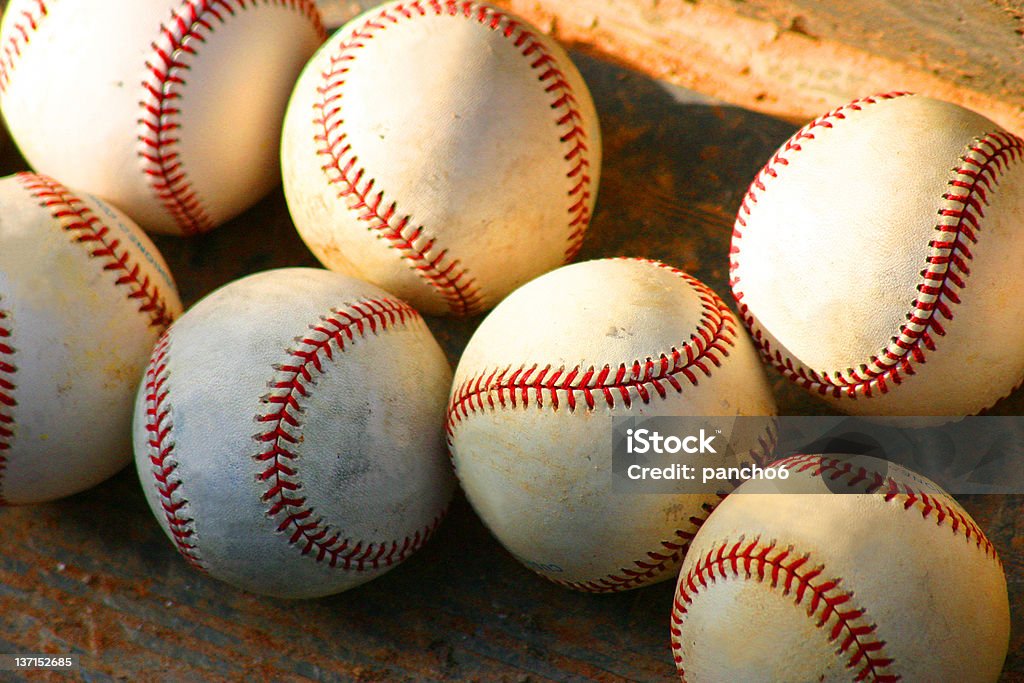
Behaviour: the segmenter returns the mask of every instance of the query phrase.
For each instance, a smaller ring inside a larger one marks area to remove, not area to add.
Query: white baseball
[[[475,2],[423,0],[385,4],[358,17],[333,35],[303,71],[287,109],[281,151],[285,194],[296,228],[311,250],[328,268],[370,280],[432,314],[468,315],[487,309],[520,284],[569,260],[580,246],[596,199],[601,151],[599,127],[592,100],[583,79],[560,45],[522,20],[491,5]]]
[[[625,590],[673,577],[690,538],[719,499],[715,494],[635,494],[612,491],[611,416],[689,415],[700,416],[773,415],[776,409],[755,351],[724,303],[709,288],[687,274],[654,261],[615,259],[569,265],[532,281],[508,296],[482,323],[467,345],[456,371],[448,413],[448,436],[457,474],[471,504],[498,539],[527,566],[557,583],[580,590],[597,592]],[[747,450],[759,448],[753,439]]]
[[[1024,141],[977,114],[952,104],[913,95],[892,93],[855,101],[811,122],[785,143],[754,180],[738,214],[732,244],[732,288],[744,320],[765,358],[787,377],[847,412],[870,415],[961,416],[978,412],[1013,390],[1024,378],[1024,298],[1017,289],[1024,252],[1021,230],[1024,211]]]
[[[366,283],[324,270],[295,268],[260,273],[229,284],[201,300],[167,331],[156,347],[137,398],[134,431],[136,463],[149,504],[173,544],[191,565],[238,587],[258,593],[287,597],[316,597],[348,589],[386,572],[419,548],[440,524],[454,485],[444,441],[443,422],[451,371],[445,356],[419,315],[407,304]]]
[[[791,473],[787,480],[745,482],[722,502],[697,534],[681,569],[671,619],[671,642],[680,677],[685,682],[716,681],[924,681],[995,682],[999,677],[1009,640],[1009,610],[1005,576],[995,549],[964,509],[932,482],[901,467],[866,456],[797,455],[775,464]]]
[[[321,42],[323,33],[314,0],[9,0],[0,31],[0,109],[23,156],[36,169],[115,204],[147,230],[188,235],[209,230],[251,206],[278,182],[279,133],[288,95],[302,67]]]
[[[145,234],[121,212],[93,197],[70,190],[51,178],[26,173],[0,179],[0,468],[0,504],[26,504],[56,499],[87,489],[115,473],[130,461],[132,400],[150,352],[158,336],[182,308],[165,262]]]

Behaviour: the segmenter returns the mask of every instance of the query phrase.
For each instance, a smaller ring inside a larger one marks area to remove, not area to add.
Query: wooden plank
[[[794,121],[804,121],[855,98],[893,90],[908,90],[944,99],[972,108],[1017,133],[1024,131],[1024,14],[1021,2],[1006,0],[967,0],[953,4],[943,0],[859,0],[855,3],[837,0],[497,0],[499,4],[519,13],[565,42],[592,53],[609,56],[641,72],[720,98],[724,101]]]
[[[53,504],[0,510],[0,652],[77,653],[84,665],[76,680],[238,680],[246,673],[249,679],[345,681],[416,680],[545,681],[551,680],[652,681],[672,679],[674,669],[668,649],[668,617],[674,587],[668,583],[609,597],[578,594],[550,584],[520,566],[496,543],[460,496],[435,539],[397,570],[348,593],[320,600],[287,602],[247,594],[193,572],[172,549],[148,510],[134,472],[130,469],[90,491]],[[605,160],[597,211],[580,259],[622,255],[650,256],[688,269],[726,297],[726,256],[733,215],[752,176],[774,149],[796,129],[793,124],[652,79],[647,75],[577,52],[573,56],[592,89],[603,124]],[[215,232],[190,240],[158,238],[188,304],[223,283],[251,272],[272,267],[317,264],[293,230],[280,189],[251,210]],[[1003,680],[1024,680],[1024,520],[1021,497],[979,496],[962,501],[998,547],[1008,573],[1015,632]],[[431,319],[429,323],[454,361],[478,322]],[[775,375],[772,381],[784,412],[819,413],[824,407]],[[26,168],[7,140],[0,137],[0,175]],[[996,409],[1008,415],[1024,412],[1024,392],[1018,391]]]

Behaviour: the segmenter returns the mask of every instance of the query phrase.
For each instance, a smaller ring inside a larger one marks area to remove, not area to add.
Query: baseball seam
[[[841,638],[836,656],[847,655],[846,668],[858,668],[854,681],[870,680],[879,683],[893,683],[902,677],[888,672],[894,661],[885,654],[885,642],[877,638],[877,625],[868,621],[866,609],[854,607],[853,592],[841,589],[841,578],[825,579],[825,565],[812,563],[810,553],[799,554],[793,546],[784,549],[778,548],[775,541],[763,545],[759,536],[748,542],[743,535],[737,541],[725,540],[709,550],[687,573],[679,583],[671,617],[672,648],[680,679],[685,682],[686,678],[681,650],[682,625],[689,607],[700,592],[711,584],[732,579],[753,580],[777,589],[781,580],[783,596],[794,595],[796,605],[803,605],[806,598],[808,618],[817,618],[817,628],[826,629],[829,642],[834,643]]]
[[[667,270],[681,278],[696,291],[702,305],[702,316],[696,330],[680,349],[675,346],[655,359],[649,358],[620,364],[615,371],[607,364],[600,372],[594,367],[560,368],[552,372],[552,366],[524,365],[513,371],[512,367],[484,371],[463,381],[453,393],[447,413],[446,429],[450,446],[457,425],[473,414],[502,408],[535,407],[542,410],[546,402],[556,412],[563,403],[558,392],[565,393],[564,405],[573,413],[579,403],[576,394],[581,394],[587,410],[594,410],[601,400],[610,408],[616,408],[618,399],[627,408],[633,404],[632,390],[645,405],[653,399],[652,392],[665,399],[670,388],[677,393],[683,392],[683,383],[675,376],[682,375],[693,387],[698,384],[700,375],[711,376],[711,366],[720,367],[721,357],[730,355],[727,347],[735,346],[735,329],[733,317],[726,304],[703,283],[682,271],[657,261],[645,259],[629,259]],[[681,558],[693,536],[713,507],[706,503],[703,507],[704,515],[689,518],[690,529],[676,529],[672,539],[661,541],[661,548],[614,574],[586,581],[569,582],[544,575],[555,583],[587,592],[613,592],[642,585]]]
[[[0,308],[0,506],[6,505],[3,488],[4,478],[8,462],[7,453],[12,447],[14,436],[14,421],[13,410],[17,403],[14,394],[16,387],[14,381],[14,373],[18,370],[13,361],[15,349],[11,344],[12,330],[11,312]]]
[[[876,625],[863,622],[864,610],[838,612],[837,605],[850,601],[853,592],[838,592],[830,604],[827,593],[837,590],[841,578],[816,586],[809,582],[824,572],[821,565],[801,577],[796,572],[809,561],[809,555],[799,556],[786,568],[782,562],[794,552],[792,546],[769,560],[768,555],[776,546],[775,542],[765,546],[757,539],[740,552],[744,537],[737,543],[723,542],[697,562],[680,584],[672,615],[673,650],[681,678],[685,681],[683,663],[679,653],[682,621],[698,590],[694,580],[703,588],[709,587],[702,574],[706,574],[713,583],[717,579],[741,578],[738,565],[743,562],[746,578],[751,579],[751,563],[758,562],[758,581],[764,583],[766,563],[772,566],[771,587],[777,587],[779,570],[787,574],[784,594],[789,594],[794,575],[801,583],[795,602],[801,605],[803,587],[811,588],[815,595],[812,599],[809,615],[814,616],[819,611],[814,601],[820,598],[824,610],[817,625],[824,629],[833,615],[838,619],[829,632],[829,641],[833,642],[845,631],[847,635],[840,645],[839,653],[845,653],[856,644],[847,664],[849,669],[865,661],[854,680],[897,681],[901,676],[877,671],[891,666],[893,660],[881,657],[884,642],[875,640],[861,642],[861,637],[873,636]],[[973,521],[935,494],[924,493],[873,470],[834,458],[818,455],[803,454],[788,457],[772,465],[832,481],[845,481],[849,488],[856,487],[865,494],[879,495],[885,502],[900,505],[904,511],[918,510],[924,520],[933,519],[938,526],[946,526],[955,536],[962,535],[968,543],[973,543],[987,557],[1000,564],[995,548]],[[726,565],[731,565],[732,576],[726,574]],[[754,547],[760,547],[760,554],[753,554]],[[716,565],[720,576],[715,575]]]
[[[16,62],[21,56],[23,50],[29,43],[32,35],[38,28],[40,23],[48,14],[48,10],[45,0],[33,0],[34,6],[22,11],[20,15],[14,20],[9,30],[9,36],[0,53],[0,94],[5,94],[10,81]]]
[[[610,408],[617,408],[617,401],[627,408],[632,407],[634,391],[643,404],[651,403],[653,393],[665,399],[670,389],[680,394],[684,389],[678,374],[692,386],[698,385],[700,376],[710,377],[712,368],[721,366],[721,358],[729,355],[728,347],[736,346],[734,317],[724,302],[702,282],[680,270],[653,260],[631,259],[670,271],[682,279],[695,290],[702,307],[702,317],[690,339],[658,356],[619,364],[617,368],[607,365],[602,368],[577,366],[573,368],[533,365],[510,366],[483,371],[463,381],[453,393],[449,406],[446,427],[450,439],[457,425],[472,414],[500,408],[535,407],[542,408],[546,405],[557,411],[563,405],[573,413],[581,401],[592,411],[602,401]]]
[[[717,492],[718,500],[713,503],[702,503],[701,507],[702,513],[688,519],[692,529],[688,531],[677,529],[674,533],[678,540],[660,542],[667,552],[648,552],[646,559],[633,561],[633,567],[622,567],[617,574],[611,574],[601,578],[585,581],[571,582],[544,575],[548,579],[559,585],[581,591],[596,593],[606,593],[626,590],[643,585],[681,562],[693,539],[700,528],[721,501],[726,497],[725,493]],[[776,420],[772,419],[763,435],[758,438],[758,446],[747,453],[758,464],[766,463],[777,442]]]
[[[660,541],[663,551],[649,552],[644,560],[635,560],[632,567],[620,568],[619,573],[592,580],[571,582],[544,575],[549,580],[561,586],[581,591],[595,593],[607,593],[621,591],[641,586],[675,566],[681,561],[699,529],[717,506],[717,502],[713,503],[706,502],[701,505],[701,513],[688,518],[689,530],[679,529],[674,531],[674,540]],[[720,495],[720,501],[725,495]]]
[[[173,423],[168,382],[169,377],[168,360],[170,342],[169,335],[165,332],[155,347],[146,371],[144,392],[148,453],[152,474],[166,523],[174,543],[180,554],[195,568],[205,573],[206,569],[196,545],[196,531],[194,518],[190,516],[190,505],[182,490],[182,480],[176,473],[178,463],[174,456],[175,443],[172,437]]]
[[[157,284],[144,274],[140,264],[132,261],[129,249],[122,247],[120,239],[111,235],[111,228],[85,204],[83,199],[75,195],[60,183],[46,176],[20,172],[17,177],[25,189],[48,210],[64,231],[72,235],[72,239],[86,248],[91,256],[103,260],[102,270],[116,273],[115,287],[128,287],[127,299],[139,302],[138,311],[148,317],[148,326],[160,329],[166,328],[174,319]]]
[[[593,195],[588,138],[574,91],[562,69],[543,43],[517,21],[499,10],[470,1],[432,1],[402,3],[383,9],[352,32],[331,57],[329,70],[321,74],[320,97],[314,104],[314,139],[318,154],[326,158],[323,169],[329,185],[340,185],[337,196],[347,202],[349,210],[358,212],[358,218],[400,253],[417,275],[446,302],[451,312],[462,315],[475,314],[484,306],[483,296],[474,278],[449,249],[440,247],[437,238],[398,210],[397,201],[389,200],[364,168],[358,166],[358,158],[343,128],[343,88],[351,62],[357,58],[356,51],[379,32],[404,20],[427,16],[429,8],[435,15],[464,16],[508,38],[539,74],[538,79],[553,99],[549,107],[558,113],[557,125],[564,131],[559,140],[569,147],[563,159],[570,165],[565,176],[575,183],[569,193],[569,233],[565,255],[566,262],[577,253],[590,220],[590,200]]]
[[[262,429],[252,437],[261,447],[252,458],[265,467],[256,477],[267,486],[260,500],[269,506],[266,516],[280,520],[276,531],[289,534],[288,543],[298,547],[303,555],[313,554],[317,563],[327,560],[330,567],[358,571],[387,567],[402,561],[427,541],[443,519],[444,513],[440,513],[424,528],[401,540],[369,542],[345,538],[317,515],[301,492],[302,486],[295,464],[301,457],[295,449],[302,440],[301,430],[303,409],[299,400],[309,397],[319,375],[325,372],[324,363],[345,352],[347,344],[414,322],[423,322],[418,313],[407,304],[394,299],[365,299],[341,308],[332,309],[288,350],[288,360],[274,368],[276,374],[270,385],[271,391],[260,400],[268,406],[256,419]]]
[[[905,511],[913,508],[919,511],[923,519],[933,518],[937,526],[947,526],[955,537],[962,535],[966,542],[972,543],[986,556],[1001,564],[1001,561],[995,548],[979,527],[966,515],[941,499],[938,495],[925,493],[875,471],[835,458],[828,458],[821,455],[795,455],[771,464],[779,467],[835,481],[845,480],[848,487],[860,487],[865,494],[881,494],[885,502],[901,504]]]
[[[857,100],[817,119],[798,131],[755,177],[737,215],[730,254],[730,284],[742,318],[763,357],[786,377],[806,389],[837,398],[847,397],[853,399],[887,393],[893,384],[898,385],[915,372],[914,364],[926,363],[926,353],[936,350],[935,336],[945,336],[943,321],[951,321],[970,272],[971,245],[977,243],[989,194],[998,183],[999,173],[1012,162],[1024,159],[1024,140],[1005,132],[988,133],[975,139],[963,154],[942,198],[945,203],[938,211],[939,219],[934,229],[939,234],[928,243],[930,251],[916,289],[918,293],[903,324],[886,348],[855,369],[815,371],[773,346],[746,304],[738,271],[743,232],[760,192],[765,192],[770,178],[777,178],[782,168],[789,164],[791,154],[801,151],[803,143],[815,139],[814,128],[832,128],[835,122],[846,118],[846,112],[862,110],[864,106],[909,94],[896,92]]]
[[[147,181],[164,208],[174,219],[183,234],[190,235],[208,230],[214,226],[195,187],[191,184],[179,151],[179,138],[181,106],[186,84],[185,75],[191,68],[190,62],[210,34],[238,12],[262,5],[274,5],[299,12],[309,20],[322,40],[325,34],[315,3],[310,0],[183,0],[182,5],[172,10],[169,23],[161,23],[158,37],[152,42],[149,57],[145,62],[146,77],[142,82],[143,93],[139,102],[140,114],[137,152]]]

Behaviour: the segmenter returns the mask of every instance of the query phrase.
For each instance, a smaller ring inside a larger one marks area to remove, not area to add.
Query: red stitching
[[[342,92],[350,62],[357,59],[356,51],[379,32],[395,24],[432,12],[436,15],[462,16],[496,31],[513,42],[539,74],[538,78],[553,99],[550,107],[559,114],[557,122],[564,132],[560,140],[569,147],[563,159],[570,165],[566,176],[576,183],[569,192],[569,233],[565,256],[566,262],[577,253],[590,220],[590,199],[593,195],[588,137],[575,93],[555,58],[538,39],[515,19],[495,8],[469,1],[419,0],[387,6],[356,29],[330,58],[330,69],[322,74],[322,85],[316,89],[321,98],[314,104],[313,126],[319,131],[314,137],[319,153],[328,159],[323,168],[330,184],[341,184],[338,197],[352,199],[351,210],[359,212],[359,219],[368,222],[370,231],[376,231],[406,258],[416,273],[446,301],[451,312],[462,315],[474,314],[482,308],[482,295],[474,279],[457,258],[451,257],[448,248],[436,250],[439,241],[408,215],[400,215],[396,201],[388,201],[383,191],[375,190],[375,180],[360,166],[342,127]]]
[[[619,573],[588,581],[571,582],[544,575],[549,580],[559,585],[581,591],[595,593],[607,593],[627,590],[645,585],[653,578],[676,566],[680,563],[696,534],[724,496],[719,493],[719,501],[714,503],[702,503],[700,514],[689,518],[690,530],[678,529],[673,532],[673,539],[668,541],[660,541],[662,548],[659,552],[648,552],[643,560],[634,561],[633,566],[620,568]]]
[[[836,398],[866,398],[885,393],[915,373],[914,364],[926,362],[926,353],[936,350],[935,336],[945,335],[944,322],[954,319],[953,307],[960,303],[959,292],[965,288],[970,271],[969,262],[973,257],[970,246],[977,242],[989,193],[998,183],[998,176],[1010,163],[1024,159],[1024,140],[1009,133],[995,132],[976,138],[960,160],[961,164],[942,198],[959,205],[957,209],[941,209],[935,231],[939,234],[927,244],[931,249],[917,286],[918,296],[912,303],[907,319],[888,346],[857,369],[849,368],[844,372],[816,371],[785,355],[781,349],[773,349],[747,304],[737,275],[743,231],[759,193],[765,191],[767,179],[777,177],[781,168],[789,164],[788,153],[801,151],[801,142],[815,139],[813,128],[832,128],[834,121],[844,119],[846,111],[863,109],[862,105],[902,96],[908,93],[889,93],[860,100],[839,108],[810,123],[795,134],[755,177],[737,215],[730,254],[731,285],[741,318],[750,331],[762,356],[790,380],[809,390]]]
[[[694,537],[708,517],[726,495],[718,492],[719,500],[713,504],[709,503],[702,504],[702,514],[688,518],[694,531],[675,530],[673,534],[680,542],[664,541],[660,542],[668,554],[649,552],[644,560],[634,561],[633,568],[620,568],[619,573],[588,581],[572,582],[562,580],[544,575],[547,579],[565,587],[587,592],[604,593],[626,590],[640,586],[672,566],[677,566],[682,560]],[[765,433],[759,437],[758,446],[747,452],[754,462],[762,466],[767,462],[777,443],[777,422],[773,417],[768,423]]]
[[[648,358],[620,364],[617,369],[576,366],[572,369],[532,366],[486,370],[462,382],[454,392],[447,411],[446,428],[450,445],[457,425],[474,413],[509,407],[544,407],[546,398],[551,409],[558,410],[564,402],[570,412],[576,411],[581,396],[587,410],[593,410],[601,400],[610,408],[616,407],[618,400],[626,407],[632,406],[633,391],[645,405],[653,399],[652,392],[665,399],[670,388],[680,394],[684,388],[678,374],[695,387],[701,375],[710,376],[712,367],[721,366],[721,358],[729,355],[728,347],[735,347],[735,321],[727,306],[711,289],[685,272],[654,260],[630,259],[668,270],[681,278],[695,290],[702,304],[702,317],[697,329],[680,348],[674,347],[656,359]],[[675,530],[673,540],[661,541],[662,548],[611,575],[589,581],[571,582],[545,577],[563,586],[589,592],[612,592],[639,586],[681,559],[693,535],[690,531]],[[705,517],[691,517],[689,521],[695,528],[701,525],[714,506],[704,505]],[[773,431],[768,438],[774,440]]]
[[[267,466],[257,477],[268,487],[261,499],[269,505],[268,517],[282,517],[276,530],[290,533],[289,543],[299,547],[303,556],[314,552],[317,563],[327,559],[329,566],[358,571],[387,567],[402,561],[428,540],[443,518],[443,512],[424,528],[399,541],[369,542],[347,539],[323,521],[300,493],[302,487],[294,462],[299,456],[293,449],[301,441],[302,411],[300,400],[309,396],[315,383],[315,376],[324,373],[324,361],[332,361],[336,353],[344,353],[347,344],[371,334],[378,335],[389,329],[415,322],[423,324],[419,314],[404,302],[392,299],[360,300],[342,309],[333,309],[288,351],[288,360],[275,368],[276,374],[271,383],[271,392],[262,398],[268,409],[255,417],[263,429],[253,437],[262,449],[252,457]]]
[[[32,33],[38,30],[39,24],[48,15],[48,11],[45,0],[33,0],[35,6],[21,11],[8,30],[8,38],[0,53],[0,94],[4,94],[8,87],[16,62],[21,56],[23,50],[30,42]]]
[[[103,260],[103,270],[116,272],[118,276],[115,286],[128,286],[127,299],[139,302],[139,312],[147,315],[150,327],[165,329],[174,319],[156,283],[143,273],[139,264],[132,261],[130,251],[126,248],[122,248],[120,239],[110,234],[110,228],[78,197],[60,183],[46,176],[20,172],[17,177],[26,190],[48,210],[64,231],[72,234],[74,240],[88,249],[91,256]]]
[[[767,466],[771,461],[778,442],[778,422],[775,417],[771,417],[768,422],[765,432],[758,438],[758,445],[748,451],[748,455],[753,463],[761,467]]]
[[[1001,564],[1000,559],[993,545],[972,519],[936,494],[929,494],[862,466],[854,467],[850,462],[818,455],[804,455],[791,456],[776,462],[771,465],[818,477],[827,477],[832,481],[845,479],[848,487],[859,487],[865,494],[884,493],[884,500],[902,505],[905,510],[915,508],[920,511],[922,518],[927,519],[933,515],[937,526],[947,525],[955,536],[962,534],[968,543],[973,542],[983,554]]]
[[[3,488],[4,477],[8,463],[7,452],[11,449],[14,438],[14,422],[13,409],[17,404],[14,394],[16,387],[13,381],[17,367],[13,364],[15,349],[11,344],[12,331],[11,327],[11,312],[0,308],[0,506],[6,505]]]
[[[656,357],[622,363],[616,368],[606,364],[603,368],[577,366],[572,368],[535,365],[489,369],[465,380],[454,391],[447,413],[446,428],[450,439],[458,423],[475,413],[499,408],[534,406],[541,409],[546,403],[556,411],[564,404],[571,413],[582,400],[587,410],[593,410],[600,401],[613,409],[619,401],[628,409],[634,400],[633,392],[645,405],[652,400],[652,392],[665,399],[670,389],[678,393],[683,391],[683,380],[696,387],[701,376],[710,376],[713,368],[721,365],[721,358],[729,355],[728,347],[735,347],[735,322],[731,312],[723,301],[706,285],[680,270],[652,260],[634,259],[675,273],[695,290],[702,304],[702,318],[689,340]]]
[[[711,583],[736,579],[767,583],[773,590],[781,585],[783,596],[793,595],[796,606],[807,603],[808,617],[817,618],[817,627],[828,630],[829,643],[839,641],[838,653],[847,655],[847,668],[856,670],[855,681],[871,680],[877,683],[894,683],[902,678],[890,672],[894,660],[885,654],[885,641],[877,639],[877,625],[867,621],[867,610],[854,606],[853,593],[841,589],[841,578],[827,579],[825,565],[813,564],[809,553],[800,554],[791,546],[780,550],[773,541],[765,546],[758,536],[748,542],[741,535],[737,541],[724,541],[711,549],[680,579],[671,617],[672,649],[680,679],[686,681],[683,658],[680,653],[683,621],[696,596]]]
[[[160,36],[151,43],[151,56],[145,63],[147,75],[141,84],[145,92],[139,103],[142,113],[137,122],[140,127],[138,156],[142,162],[142,169],[151,187],[167,212],[173,217],[184,234],[189,235],[209,230],[214,223],[203,207],[196,189],[191,185],[178,151],[180,102],[184,95],[185,75],[191,67],[189,62],[217,24],[223,24],[238,11],[255,8],[258,4],[279,6],[299,12],[310,20],[321,39],[326,35],[313,0],[183,0],[182,5],[172,11],[170,21],[160,25]]]
[[[156,491],[160,497],[162,510],[174,543],[181,555],[195,568],[205,572],[206,568],[196,545],[194,519],[189,516],[189,502],[181,489],[182,481],[176,473],[178,463],[174,456],[175,441],[170,437],[173,427],[170,403],[167,399],[169,394],[168,377],[169,336],[166,332],[158,342],[153,352],[145,374],[145,391],[146,428],[148,435],[148,454]]]

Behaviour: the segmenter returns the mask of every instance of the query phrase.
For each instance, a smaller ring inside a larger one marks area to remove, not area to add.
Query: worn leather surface
[[[456,370],[452,396],[456,406],[451,442],[457,474],[471,504],[498,539],[519,559],[549,579],[572,584],[602,584],[604,578],[625,589],[675,576],[679,557],[653,559],[649,554],[673,555],[663,543],[685,545],[683,534],[696,531],[691,518],[707,516],[701,505],[717,503],[718,496],[697,494],[631,494],[612,492],[612,415],[772,415],[776,408],[754,349],[729,312],[723,326],[708,320],[698,289],[677,272],[653,262],[623,259],[590,261],[567,266],[535,280],[510,295],[481,324],[469,342]],[[681,372],[671,373],[680,383],[678,391],[662,378],[665,397],[660,396],[652,381],[614,381],[618,366],[645,362],[696,343],[704,333],[720,347],[703,355],[693,346],[707,373],[694,366],[696,386]],[[507,378],[518,369],[536,367],[551,376],[561,368],[563,378],[579,367],[575,379],[547,390],[536,372],[516,390],[488,391],[478,399],[458,402],[466,387],[508,368]],[[602,382],[583,379],[591,367],[599,372],[608,365],[612,377]],[[593,386],[594,407],[588,407],[583,390],[567,391],[569,386]],[[633,571],[647,575],[623,582],[608,577],[628,578]],[[654,566],[648,573],[636,562]],[[608,399],[599,386],[611,387]],[[629,406],[617,385],[625,387]],[[572,392],[576,407],[568,404]]]
[[[152,347],[164,325],[153,325],[153,315],[139,309],[150,299],[129,297],[147,281],[146,291],[164,303],[168,317],[181,313],[181,304],[163,258],[143,232],[121,212],[95,198],[68,190],[64,196],[40,195],[48,189],[31,189],[31,176],[9,176],[0,180],[0,310],[0,327],[8,332],[0,341],[14,353],[0,355],[0,361],[16,370],[0,374],[14,389],[0,388],[7,400],[0,402],[0,412],[12,420],[0,425],[12,433],[1,452],[6,462],[0,475],[0,495],[11,504],[39,502],[64,497],[98,484],[130,462],[130,428],[133,396]],[[111,267],[122,258],[126,268]],[[118,283],[136,267],[135,276]],[[93,255],[114,245],[109,254]],[[105,228],[103,240],[94,239]]]
[[[737,680],[849,681],[866,670],[864,680],[945,681],[985,682],[998,680],[1007,651],[1010,628],[1006,580],[997,555],[960,505],[929,480],[898,466],[866,456],[839,456],[852,466],[848,473],[816,467],[793,467],[788,480],[746,482],[716,508],[697,535],[681,569],[673,617],[673,649],[685,682]],[[875,493],[831,494],[844,481],[854,490],[865,491],[877,472],[885,482]],[[893,481],[901,492],[886,500]]]
[[[294,2],[218,3],[192,17],[181,0],[156,0],[144,2],[92,2],[88,0],[66,0],[48,5],[46,14],[32,25],[25,17],[39,14],[35,0],[10,0],[0,32],[0,42],[18,44],[20,54],[6,65],[9,81],[0,98],[0,107],[18,148],[33,168],[112,202],[148,230],[176,234],[182,228],[158,197],[152,185],[178,178],[175,204],[184,204],[192,194],[212,227],[251,206],[278,182],[278,140],[287,97],[300,69],[321,41],[316,27]],[[181,37],[174,11],[178,11],[194,34],[178,41],[175,49],[164,28]],[[160,111],[152,109],[160,101],[145,88],[147,81],[164,94]],[[159,138],[169,143],[158,149],[145,143]],[[161,153],[164,161],[153,165],[144,159]]]
[[[778,153],[787,163],[769,162],[773,172],[760,174],[740,213],[739,236],[734,236],[734,291],[748,309],[753,331],[769,346],[774,363],[792,363],[794,375],[816,373],[829,381],[810,381],[807,388],[828,398],[842,411],[869,415],[956,416],[976,413],[1010,392],[1024,377],[1024,300],[1015,289],[1024,255],[1021,217],[1024,213],[1024,150],[1006,146],[1009,136],[991,121],[958,106],[919,96],[900,96],[846,108],[783,146]],[[919,301],[936,301],[936,307],[914,326],[929,337],[915,340],[901,333]],[[883,373],[884,386],[867,378],[878,358],[884,360],[888,349],[902,358],[883,363],[899,372],[896,378]],[[950,243],[961,240],[948,264],[928,261],[951,253],[935,243]],[[920,292],[921,285],[949,288],[938,295]]]
[[[490,308],[515,287],[563,263],[581,215],[589,216],[596,198],[601,161],[600,130],[588,87],[563,49],[550,38],[516,18],[485,4],[475,3],[466,11],[435,13],[426,2],[423,13],[391,3],[355,18],[331,37],[303,71],[289,103],[282,139],[282,169],[288,206],[303,240],[327,267],[373,281],[430,313],[464,313],[438,293],[438,287],[464,271],[458,284],[472,301],[471,311]],[[590,180],[583,190],[576,189],[585,175]]]
[[[193,560],[210,574],[252,592],[289,597],[311,597],[338,592],[378,576],[419,547],[438,522],[450,498],[454,483],[443,440],[443,413],[452,371],[424,321],[408,308],[405,319],[360,314],[394,299],[377,287],[320,269],[292,268],[257,273],[219,289],[196,304],[169,330],[163,389],[167,393],[154,418],[144,384],[137,398],[134,433],[136,461],[148,502],[166,532],[174,540],[166,505],[185,504],[174,516],[192,531]],[[273,461],[261,456],[275,445],[264,436],[279,429],[289,435],[276,443],[290,454],[278,457],[288,489],[272,492],[277,476],[267,474]],[[265,419],[283,407],[270,397],[291,397],[287,419]],[[154,447],[148,427],[159,416],[159,426],[167,435]],[[158,476],[165,471],[178,486],[167,496]],[[345,324],[333,339],[310,326],[336,329],[331,320]],[[301,504],[274,509],[283,496],[303,499]],[[290,524],[288,515],[309,510],[311,514]],[[319,524],[306,532],[299,525],[319,520]]]

